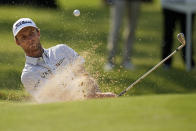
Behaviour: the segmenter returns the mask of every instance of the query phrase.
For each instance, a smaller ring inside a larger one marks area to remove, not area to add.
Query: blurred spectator
[[[135,32],[137,25],[138,18],[140,11],[140,5],[142,0],[105,0],[105,2],[112,6],[111,7],[110,13],[111,15],[110,22],[110,30],[108,40],[108,49],[109,53],[108,55],[107,62],[104,67],[105,71],[107,71],[111,70],[114,66],[114,59],[118,45],[118,40],[120,29],[122,25],[122,22],[123,18],[125,12],[126,14],[126,23],[124,35],[125,35],[125,45],[123,51],[123,59],[122,64],[124,68],[131,70],[135,69],[134,68],[133,64],[131,62],[131,57],[132,47],[134,42],[135,36]],[[144,0],[147,1],[151,1],[149,0]]]
[[[170,4],[177,4],[181,3],[185,4],[188,2],[193,2],[193,0],[162,0],[163,24],[163,30],[164,30],[163,34],[162,51],[162,59],[163,59],[169,55],[172,51],[173,39],[173,35],[176,28],[176,23],[179,22],[180,22],[180,26],[181,32],[185,34],[185,38],[186,36],[186,14],[172,10],[169,9],[164,6],[164,5],[169,3]],[[166,69],[170,68],[172,63],[172,58],[170,58],[164,63],[163,67]],[[193,47],[191,47],[192,52],[191,55],[191,66],[194,67],[195,65],[195,63],[193,57]],[[185,63],[186,63],[186,59],[185,54],[186,54],[186,50],[184,47],[182,50],[182,56]],[[194,15],[192,15],[192,33],[193,31]],[[196,1],[195,2],[196,4]]]

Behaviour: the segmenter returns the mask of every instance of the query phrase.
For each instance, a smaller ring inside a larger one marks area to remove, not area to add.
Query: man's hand
[[[95,93],[95,98],[110,98],[117,97],[117,95],[111,92],[106,92],[104,93],[98,92]]]

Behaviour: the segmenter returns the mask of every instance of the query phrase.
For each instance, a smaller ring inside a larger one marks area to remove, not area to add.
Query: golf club
[[[134,88],[132,87],[138,83],[152,72],[156,69],[163,63],[171,57],[177,52],[185,46],[186,42],[185,43],[185,38],[183,33],[179,33],[177,36],[178,41],[182,44],[177,48],[176,49],[176,50],[172,52],[172,53],[157,64],[147,72],[138,79],[123,91],[117,96],[122,96],[124,94],[129,90],[132,88]]]

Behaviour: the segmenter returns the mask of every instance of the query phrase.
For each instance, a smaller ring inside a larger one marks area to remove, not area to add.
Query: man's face
[[[23,48],[26,54],[33,54],[37,52],[42,48],[40,42],[40,31],[37,29],[33,27],[26,27],[24,28],[17,34],[16,39],[16,43]]]

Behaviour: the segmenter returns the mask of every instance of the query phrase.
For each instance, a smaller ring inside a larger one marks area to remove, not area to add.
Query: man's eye
[[[27,38],[24,36],[20,39],[25,40]]]
[[[31,36],[35,35],[34,34],[33,30],[32,33],[31,31],[29,35]]]

